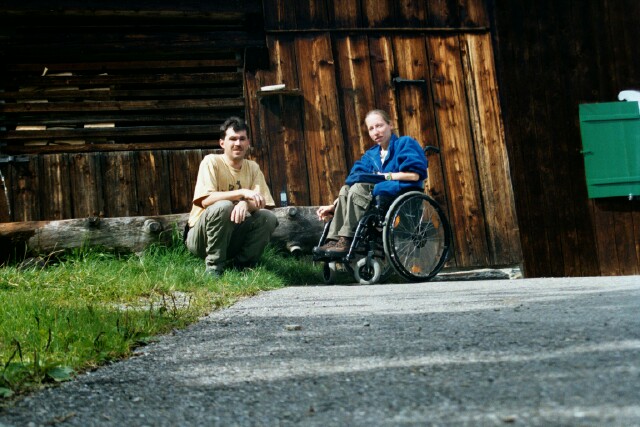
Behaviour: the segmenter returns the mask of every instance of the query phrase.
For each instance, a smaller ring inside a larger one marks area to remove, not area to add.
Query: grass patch
[[[109,361],[128,357],[139,347],[158,335],[184,327],[216,309],[230,304],[239,298],[253,295],[260,291],[298,285],[316,284],[321,282],[320,266],[312,264],[308,258],[299,260],[284,256],[269,247],[256,268],[243,271],[228,270],[220,279],[213,279],[204,273],[204,262],[194,257],[180,243],[170,247],[151,247],[141,255],[117,255],[96,250],[78,250],[64,255],[46,267],[36,266],[25,269],[18,266],[0,267],[0,392],[1,399],[40,387],[44,384],[68,380],[76,373],[91,369]]]

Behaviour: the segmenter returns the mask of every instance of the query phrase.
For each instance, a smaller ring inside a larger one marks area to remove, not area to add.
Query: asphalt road
[[[495,280],[392,285],[289,288],[261,294],[211,315],[194,325],[144,348],[140,356],[94,371],[60,387],[40,392],[0,412],[0,425],[123,426],[429,426],[640,426],[640,276],[598,278]]]

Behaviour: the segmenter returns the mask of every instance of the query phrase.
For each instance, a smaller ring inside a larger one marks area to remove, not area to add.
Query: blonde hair
[[[375,109],[368,112],[365,117],[365,121],[369,116],[376,114],[383,118],[383,119],[387,124],[391,124],[391,119],[389,115],[385,110],[379,109]]]

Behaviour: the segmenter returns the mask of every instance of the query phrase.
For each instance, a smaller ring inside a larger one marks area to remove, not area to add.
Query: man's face
[[[225,156],[231,161],[238,161],[244,159],[248,151],[250,144],[246,131],[242,130],[237,132],[232,128],[228,128],[226,131],[225,138],[220,140],[220,146],[223,148]]]

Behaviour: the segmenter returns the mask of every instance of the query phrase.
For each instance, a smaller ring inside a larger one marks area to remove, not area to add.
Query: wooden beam
[[[219,148],[218,139],[214,140],[173,141],[164,141],[137,143],[92,144],[72,145],[64,144],[41,146],[26,146],[9,145],[2,148],[3,153],[15,155],[16,154],[34,154],[71,153],[94,152],[136,151],[151,150],[159,149],[164,150],[206,149],[214,149]]]

